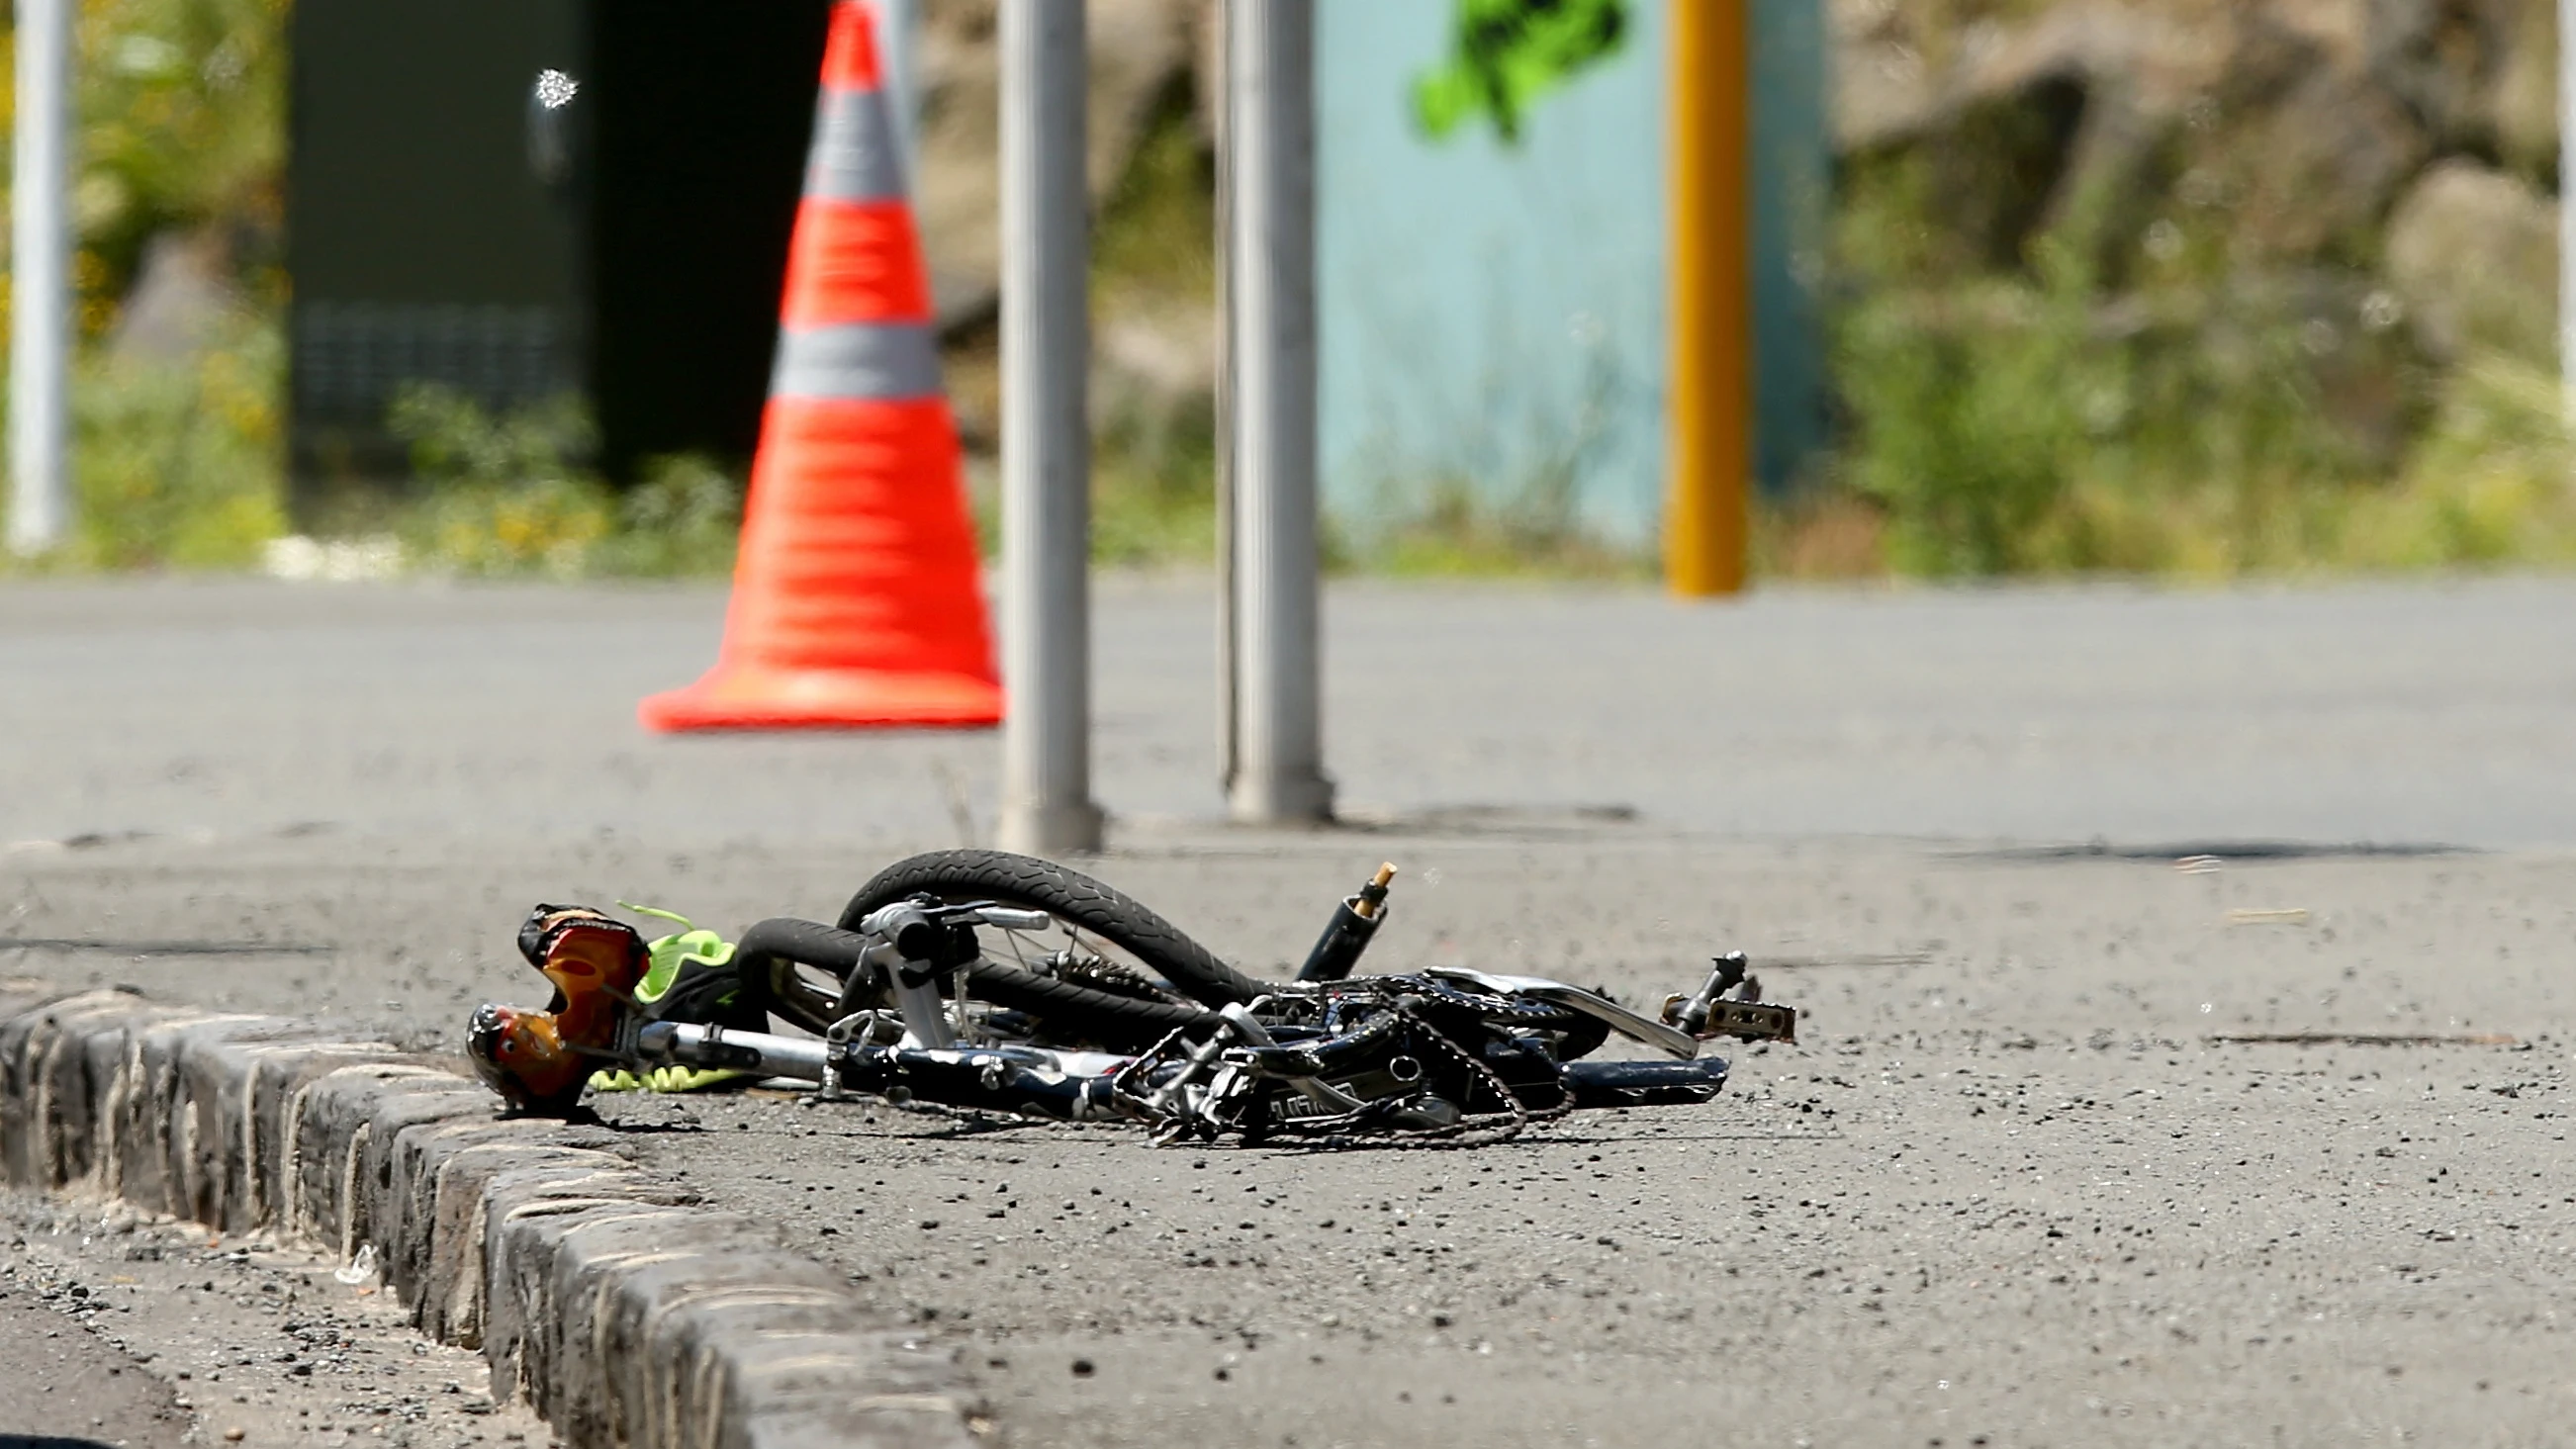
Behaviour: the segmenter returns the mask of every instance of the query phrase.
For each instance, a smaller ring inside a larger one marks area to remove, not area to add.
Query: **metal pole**
[[[1748,531],[1747,476],[1752,464],[1748,197],[1750,89],[1748,0],[1697,0],[1669,6],[1670,207],[1668,448],[1670,460],[1664,544],[1668,590],[1692,597],[1735,593],[1744,588]]]
[[[1226,264],[1216,267],[1215,343],[1218,362],[1214,384],[1214,557],[1219,740],[1221,756],[1220,791],[1230,799],[1238,769],[1238,663],[1236,655],[1234,420],[1233,337],[1236,331]],[[1231,31],[1228,6],[1220,0],[1207,15],[1216,31],[1212,82],[1218,99],[1213,111],[1215,164],[1214,241],[1218,257],[1231,258],[1233,243],[1231,203],[1233,188],[1228,37]]]
[[[1036,854],[1094,850],[1101,842],[1102,816],[1090,796],[1088,565],[1090,439],[1087,413],[1088,321],[1085,6],[1082,0],[1002,0],[999,21],[1001,80],[1003,644],[1006,689],[1000,838],[1004,848]]]
[[[18,555],[34,555],[61,545],[70,523],[69,425],[70,287],[71,234],[68,205],[72,0],[16,0],[16,27],[13,222],[10,307],[9,450],[11,485],[7,545]]]
[[[1310,822],[1330,818],[1333,792],[1321,762],[1313,171],[1313,0],[1230,0],[1227,18],[1228,195],[1227,280],[1231,398],[1232,512],[1236,693],[1235,771],[1228,792],[1232,817],[1247,822]]]
[[[2576,0],[2559,0],[2557,11],[2558,35],[2558,108],[2560,155],[2559,355],[2567,422],[2576,427],[2576,169],[2567,158],[2576,157]]]

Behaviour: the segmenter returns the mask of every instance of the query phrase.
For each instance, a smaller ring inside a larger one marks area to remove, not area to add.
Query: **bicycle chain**
[[[1076,955],[1070,950],[1060,953],[1053,973],[1057,979],[1107,993],[1145,1001],[1167,1003],[1185,999],[1161,987],[1141,973],[1118,962],[1093,954]]]
[[[1556,1120],[1573,1110],[1574,1092],[1563,1063],[1550,1060],[1560,1095],[1555,1105],[1531,1109],[1500,1075],[1449,1035],[1422,1017],[1402,996],[1384,992],[1381,1008],[1394,1012],[1506,1106],[1504,1111],[1469,1114],[1446,1126],[1410,1129],[1398,1128],[1366,1134],[1343,1131],[1362,1114],[1349,1112],[1307,1128],[1294,1119],[1274,1124],[1272,1130],[1314,1145],[1327,1147],[1393,1140],[1440,1149],[1479,1147],[1513,1140],[1532,1124]],[[1186,1046],[1186,1028],[1176,1028],[1117,1073],[1112,1091],[1132,1104],[1140,1117],[1153,1118],[1150,1099],[1129,1084],[1142,1079],[1169,1053]],[[1482,1014],[1518,1017],[1524,1020],[1562,1016],[1556,1008],[1484,997],[1436,984],[1407,982],[1431,986],[1426,993]],[[1207,1125],[1176,1115],[1156,1126],[1155,1145],[1168,1145]]]
[[[1329,1127],[1307,1135],[1291,1124],[1281,1129],[1319,1146],[1353,1145],[1390,1138],[1412,1144],[1441,1149],[1482,1147],[1512,1140],[1534,1122],[1552,1121],[1572,1111],[1573,1091],[1562,1063],[1552,1062],[1561,1096],[1553,1107],[1529,1109],[1506,1081],[1447,1034],[1425,1020],[1399,997],[1385,1004],[1463,1066],[1506,1105],[1506,1111],[1468,1115],[1442,1128],[1398,1129],[1379,1135],[1337,1134]],[[1438,986],[1437,993],[1481,1010],[1476,997]],[[1529,1015],[1533,1013],[1511,1002],[1511,1015]],[[1554,1014],[1552,1008],[1539,1007],[1536,1014]]]
[[[1508,997],[1467,991],[1427,977],[1407,977],[1404,989],[1416,995],[1438,997],[1485,1016],[1503,1016],[1516,1018],[1526,1023],[1546,1021],[1571,1023],[1578,1015],[1565,1008],[1545,1003],[1519,1001]]]

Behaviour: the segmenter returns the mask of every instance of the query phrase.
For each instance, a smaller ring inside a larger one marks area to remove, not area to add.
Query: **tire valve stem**
[[[1341,902],[1296,977],[1303,982],[1337,981],[1347,978],[1386,917],[1386,899],[1397,868],[1393,863],[1383,863],[1369,882]]]

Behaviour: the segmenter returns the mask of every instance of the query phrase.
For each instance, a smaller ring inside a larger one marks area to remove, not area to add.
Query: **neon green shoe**
[[[685,916],[620,900],[618,905],[630,911],[675,922],[683,929],[647,943],[649,966],[635,988],[633,1001],[646,1020],[720,1025],[733,1030],[762,1031],[768,1026],[766,1014],[745,1000],[735,965],[736,947],[711,930],[698,929]],[[637,1073],[624,1069],[597,1071],[590,1077],[590,1090],[601,1092],[690,1092],[754,1079],[743,1071],[671,1065]]]
[[[683,915],[622,901],[617,902],[624,909],[678,923],[683,930],[648,942],[649,966],[634,992],[637,1003],[648,1008],[651,1019],[737,1024],[723,1018],[724,1009],[738,1003],[740,981],[733,968],[737,948],[712,930],[699,929]],[[753,1030],[766,1023],[756,1019],[742,1025]]]
[[[727,1069],[700,1069],[675,1065],[651,1069],[640,1076],[624,1069],[596,1071],[589,1080],[590,1091],[606,1093],[632,1092],[677,1093],[697,1091],[734,1083],[748,1084],[756,1079],[752,1073]]]
[[[647,1020],[720,1025],[730,1030],[766,1031],[768,1016],[750,998],[737,968],[737,948],[712,930],[698,929],[686,918],[670,912],[619,901],[620,907],[678,923],[683,929],[647,943],[649,965],[636,987],[634,1001]]]

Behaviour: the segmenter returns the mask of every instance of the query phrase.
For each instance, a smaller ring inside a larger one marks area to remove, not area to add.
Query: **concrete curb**
[[[486,1354],[496,1394],[517,1390],[577,1449],[778,1449],[821,1444],[960,1449],[973,1444],[963,1377],[951,1362],[872,1313],[832,1270],[788,1250],[758,1221],[701,1207],[692,1193],[637,1169],[610,1131],[496,1118],[488,1091],[436,1061],[376,1043],[336,1040],[287,1020],[159,1007],[125,992],[97,992],[12,1011],[0,1006],[0,1173],[16,1185],[97,1193],[233,1233],[265,1231],[350,1258],[366,1245],[424,1333]]]

